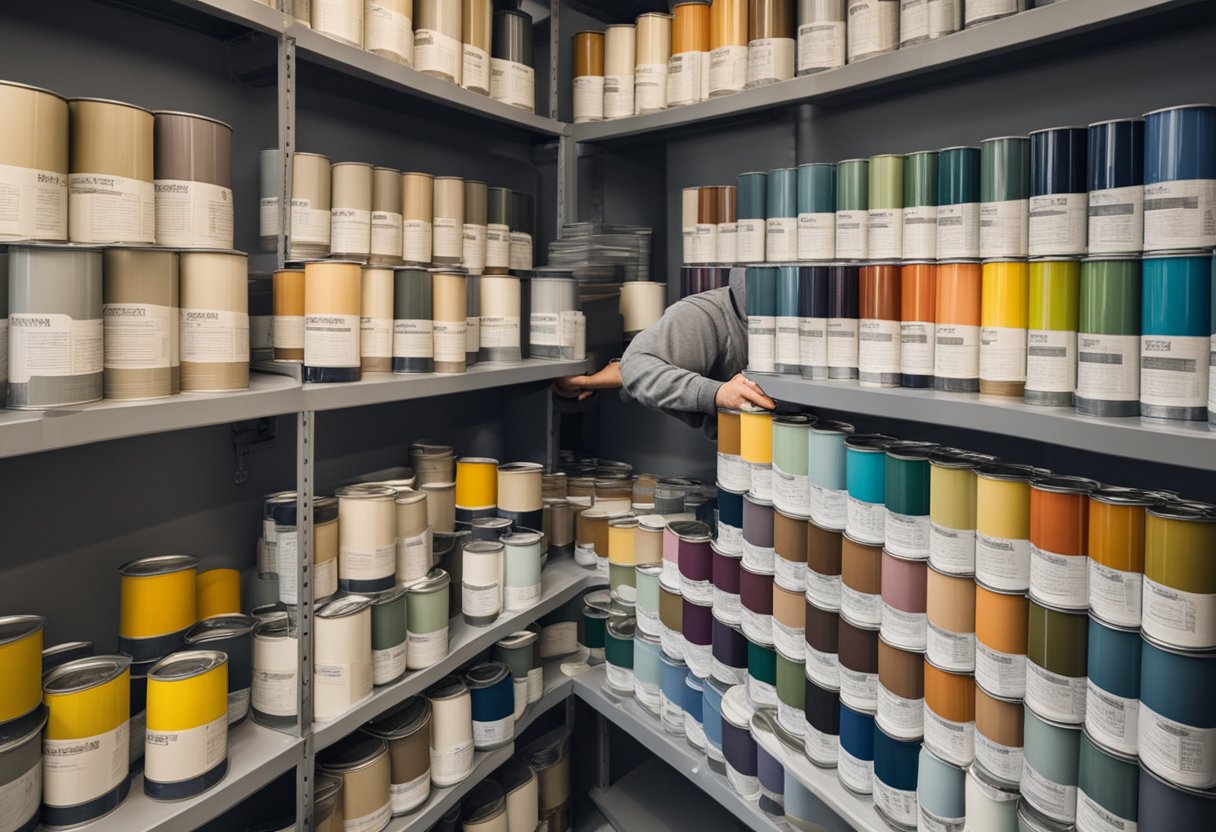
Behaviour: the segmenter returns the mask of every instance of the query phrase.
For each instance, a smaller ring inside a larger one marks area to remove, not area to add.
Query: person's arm
[[[719,345],[726,335],[720,332],[713,317],[705,308],[696,303],[680,302],[667,309],[659,320],[635,336],[621,359],[620,370],[625,391],[633,399],[651,408],[686,413],[714,414],[715,397],[722,382],[709,378],[719,353]]]
[[[559,378],[554,382],[554,386],[558,393],[569,398],[576,398],[581,401],[589,397],[597,390],[618,389],[622,387],[622,382],[619,361],[615,359],[596,373],[588,375],[578,375]]]

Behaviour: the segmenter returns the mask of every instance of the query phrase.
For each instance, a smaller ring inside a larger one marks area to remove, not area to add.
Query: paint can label
[[[393,321],[393,356],[401,358],[432,358],[433,348],[432,320],[416,320],[398,319]]]
[[[14,828],[19,828],[36,815],[41,803],[43,761],[37,760],[27,771],[6,783],[0,786],[0,819]]]
[[[899,3],[894,0],[850,0],[848,8],[848,59],[850,63],[897,48],[899,41]]]
[[[868,213],[863,210],[837,210],[836,215],[836,257],[840,259],[856,259],[861,260],[868,259],[867,231],[868,225]]]
[[[1175,721],[1160,714],[1141,701],[1139,708],[1139,752],[1141,759],[1146,766],[1169,781],[1189,788],[1206,789],[1213,785],[1213,772],[1216,768],[1216,728],[1200,728]]]
[[[682,229],[682,263],[687,265],[696,263],[695,245],[696,241],[696,226],[684,226]]]
[[[1029,330],[1026,366],[1026,387],[1031,390],[1046,392],[1071,393],[1075,390],[1077,359],[1077,333],[1073,331],[1047,330]]]
[[[233,198],[231,189],[205,182],[181,180],[154,180],[155,193],[156,245],[172,247],[229,249],[233,248]]]
[[[738,223],[719,223],[717,229],[717,248],[715,262],[725,264],[732,264],[738,261]]]
[[[1076,393],[1078,397],[1095,401],[1136,401],[1139,396],[1139,337],[1134,335],[1114,335],[1082,333],[1077,336],[1078,349]]]
[[[775,649],[784,656],[800,662],[804,660],[806,647],[804,627],[795,628],[789,627],[774,619],[772,632]]]
[[[296,643],[293,638],[261,642],[255,641],[255,652],[251,698],[253,710],[269,716],[290,717],[296,715]]]
[[[930,707],[926,707],[924,714],[924,744],[942,759],[960,766],[970,765],[974,758],[974,722],[956,722],[946,719],[938,714]]]
[[[924,726],[924,698],[908,699],[898,696],[879,684],[877,690],[877,721],[882,730],[891,735],[903,739],[918,739],[923,736]]]
[[[962,829],[966,832],[972,832],[969,827],[964,827],[966,820],[965,818],[948,819],[939,817],[920,805],[918,815],[918,832],[958,832]],[[981,832],[980,829],[974,832]]]
[[[125,721],[115,729],[91,737],[57,740],[43,738],[43,786],[42,799],[47,806],[62,807],[74,806],[91,801],[115,789],[127,776],[129,759],[129,723]]]
[[[634,87],[634,115],[643,114],[662,110],[667,108],[667,64],[651,64],[639,63],[635,66]]]
[[[741,684],[745,684],[747,679],[747,673],[746,668],[738,668],[729,666],[723,663],[714,656],[711,663],[711,676],[725,685],[730,686]]]
[[[871,544],[883,544],[886,520],[886,508],[884,504],[878,503],[868,503],[849,496],[847,500],[847,514],[846,533],[859,542]]]
[[[370,211],[363,209],[334,207],[331,211],[331,247],[334,252],[345,254],[367,254],[370,249]]]
[[[1198,408],[1206,407],[1207,393],[1207,373],[1210,350],[1209,338],[1189,336],[1145,335],[1140,338],[1141,403],[1163,407]]]
[[[836,218],[834,212],[799,214],[797,221],[797,256],[799,260],[831,260],[835,258]]]
[[[901,341],[900,322],[888,320],[867,318],[860,321],[859,328],[859,352],[858,361],[861,380],[863,384],[880,384],[886,378],[898,375],[900,371],[900,351]]]
[[[210,771],[223,762],[227,755],[228,718],[226,713],[207,724],[191,728],[168,731],[146,730],[144,772],[147,779],[156,783],[174,783],[198,777]]]
[[[1088,250],[1090,254],[1137,253],[1143,248],[1144,202],[1144,186],[1137,185],[1120,188],[1091,191],[1088,196]]]
[[[360,354],[362,358],[375,357],[391,357],[392,353],[393,333],[393,319],[385,318],[363,317],[360,320]]]
[[[746,684],[749,701],[756,707],[776,707],[778,701],[775,686],[748,675]]]
[[[509,238],[509,262],[511,270],[520,271],[527,271],[533,269],[533,242],[531,234],[518,231],[511,231]]]
[[[843,530],[846,524],[847,510],[847,492],[843,490],[831,489],[811,483],[811,516],[816,525],[826,529],[838,531]]]
[[[420,669],[432,666],[444,658],[448,648],[448,626],[432,632],[418,633],[407,631],[407,666],[411,669]]]
[[[840,744],[837,763],[838,775],[842,784],[855,793],[864,794],[871,794],[873,786],[873,761],[856,758]]]
[[[925,559],[929,557],[931,526],[930,518],[926,515],[905,515],[887,511],[885,515],[885,548],[891,553],[905,559]]]
[[[328,247],[331,239],[330,210],[314,209],[310,200],[305,198],[291,198],[290,236],[292,245],[299,244]]]
[[[920,652],[925,650],[927,637],[927,614],[903,611],[884,603],[881,614],[881,637],[892,645],[904,649]]]
[[[938,208],[934,206],[915,206],[903,208],[902,229],[902,258],[908,260],[935,259],[937,255],[937,238]]]
[[[682,707],[671,700],[665,693],[661,693],[660,710],[661,721],[666,732],[675,735],[683,735],[684,711]]]
[[[667,74],[667,103],[671,106],[682,106],[703,100],[702,91],[706,85],[705,70],[708,52],[686,52],[670,56]]]
[[[681,575],[679,581],[681,596],[694,603],[701,604],[711,604],[713,588],[711,583],[707,580],[693,580]],[[633,587],[623,586],[619,588],[621,596],[625,597],[632,592],[636,592]]]
[[[766,220],[761,219],[741,219],[736,222],[737,230],[737,253],[736,262],[743,263],[757,263],[764,262],[765,254]]]
[[[1045,551],[1032,544],[1031,550],[1029,592],[1032,598],[1044,604],[1073,609],[1085,609],[1088,604],[1088,559],[1083,555],[1068,556]]]
[[[775,368],[778,373],[798,374],[801,368],[800,353],[799,317],[778,316],[776,320],[775,349]]]
[[[1023,748],[1005,746],[997,743],[982,733],[977,731],[974,738],[975,744],[975,762],[988,773],[998,779],[1007,783],[1020,783],[1024,761]]]
[[[432,259],[433,232],[432,225],[429,221],[414,219],[404,219],[403,224],[403,258],[407,263],[429,264]]]
[[[520,318],[505,316],[481,316],[480,321],[480,347],[495,348],[520,348]]]
[[[758,546],[748,541],[745,536],[743,543],[742,560],[743,566],[753,572],[769,575],[775,574],[775,552],[773,547]]]
[[[805,753],[811,761],[824,766],[831,766],[837,764],[839,753],[839,735],[822,733],[804,720],[804,732],[803,736]]]
[[[6,194],[6,210],[0,218],[0,237],[12,239],[35,239],[62,240],[68,237],[68,177],[61,173],[31,168],[0,164],[0,191]]]
[[[373,682],[370,654],[357,657],[352,655],[350,662],[326,663],[318,661],[314,663],[314,682],[317,718],[323,720],[334,718],[371,693]]]
[[[838,654],[822,652],[808,644],[806,648],[806,673],[810,679],[822,687],[833,690],[838,690],[840,686],[840,671]]]
[[[867,226],[868,254],[871,259],[900,259],[903,255],[903,226],[902,209],[872,209],[868,210]]]
[[[463,88],[490,95],[491,89],[491,59],[486,51],[470,43],[462,43],[462,56],[460,82]]]
[[[757,777],[745,775],[741,773],[727,761],[726,768],[727,778],[730,784],[737,794],[745,798],[752,798],[757,796],[759,792],[759,782]]]
[[[1135,820],[1118,817],[1101,806],[1083,791],[1079,789],[1077,797],[1076,828],[1085,832],[1136,832],[1138,825]]]
[[[1021,699],[1025,696],[1026,682],[1026,656],[1022,654],[1010,654],[995,650],[976,639],[975,671],[976,683],[985,691],[994,696],[1009,699]]]
[[[956,575],[970,575],[975,572],[976,530],[952,529],[930,522],[930,538],[929,561],[932,566],[945,573]]]
[[[340,576],[343,580],[362,581],[378,581],[395,574],[396,562],[396,539],[392,543],[378,546],[341,546],[339,553]]]
[[[427,29],[417,29],[414,36],[414,67],[417,71],[437,74],[455,83],[461,83],[463,49],[460,41],[437,30]]]
[[[574,123],[580,123],[593,122],[603,120],[604,116],[604,76],[580,76],[573,79],[573,101]]]
[[[1027,330],[1023,328],[997,327],[982,327],[980,333],[979,376],[983,381],[1022,382],[1026,379],[1027,345]]]
[[[1126,572],[1108,567],[1090,558],[1088,581],[1088,603],[1094,615],[1104,621],[1123,627],[1139,627],[1141,622],[1141,607],[1143,576],[1140,572]]]
[[[1079,724],[1084,721],[1086,697],[1086,678],[1060,675],[1040,666],[1029,659],[1026,663],[1026,679],[1025,702],[1034,712],[1052,720],[1069,724]]]
[[[685,639],[684,659],[692,673],[699,678],[707,678],[712,671],[712,648],[710,644],[698,645]]]
[[[1116,695],[1099,687],[1092,679],[1086,679],[1087,690],[1085,712],[1085,727],[1098,743],[1116,751],[1130,755],[1136,755],[1138,750],[1139,722],[1139,700]]]
[[[772,619],[771,614],[758,613],[743,605],[741,609],[741,624],[744,635],[754,642],[767,646],[773,646]]]
[[[977,581],[993,589],[1017,592],[1024,592],[1029,588],[1030,572],[1030,545],[1028,540],[999,538],[978,533],[976,538],[975,555],[975,575]]]
[[[494,58],[490,62],[490,94],[493,99],[530,112],[535,111],[535,75],[533,67],[521,63]]]
[[[937,235],[937,256],[939,260],[966,259],[978,258],[980,254],[980,207],[978,203],[964,203],[938,206]]]
[[[15,384],[26,384],[33,378],[59,377],[102,373],[104,359],[103,336],[103,319],[76,320],[65,314],[51,313],[12,313],[9,318],[10,331],[9,380]]]
[[[552,624],[544,627],[541,632],[541,637],[539,641],[539,650],[542,660],[553,657],[567,655],[574,652],[578,649],[578,631],[576,622],[571,621]]]
[[[749,67],[749,47],[742,45],[726,45],[710,51],[709,96],[742,90],[746,86]]]
[[[802,73],[843,66],[846,59],[846,46],[845,21],[830,21],[826,20],[802,24],[798,30],[797,56],[798,60],[797,71]]]
[[[859,320],[852,318],[829,318],[827,327],[828,353],[828,364],[830,368],[849,368],[856,369],[858,365],[858,348]]]
[[[133,303],[112,303],[103,305],[104,365],[106,369],[152,369],[170,367],[177,338],[174,309],[164,305]]]
[[[766,219],[765,257],[768,262],[788,262],[797,258],[797,219],[790,217],[779,217]]]
[[[272,344],[275,349],[293,349],[298,350],[303,348],[304,336],[304,316],[273,316],[271,331]]]
[[[1188,648],[1207,649],[1216,643],[1216,594],[1194,593],[1164,585],[1146,576],[1144,580],[1143,605],[1143,627],[1145,632],[1167,644]]]
[[[1216,180],[1174,180],[1146,185],[1144,189],[1144,250],[1149,251],[1216,246]]]
[[[179,330],[180,344],[180,358],[183,363],[230,363],[247,361],[249,353],[249,318],[247,314],[225,310],[199,309],[184,309],[180,310]]]
[[[690,262],[702,264],[715,262],[718,255],[718,224],[698,224],[693,229],[694,237],[692,245],[693,258]]]
[[[154,243],[156,226],[155,189],[153,182],[106,174],[84,173],[71,173],[68,177],[68,201],[69,237],[73,243],[105,243],[109,242]]]
[[[779,724],[795,737],[800,738],[804,736],[805,724],[804,711],[800,708],[795,707],[779,700],[777,706],[778,720]]]
[[[979,216],[980,228],[980,256],[985,259],[1008,257],[1026,257],[1028,253],[1028,199],[981,203]]]
[[[497,582],[483,586],[472,585],[466,582],[462,584],[462,610],[464,614],[473,617],[497,616],[502,608],[502,592],[500,586]]]
[[[434,359],[438,362],[463,362],[466,356],[467,320],[460,321],[434,321],[432,325]]]
[[[1088,215],[1088,193],[1073,193],[1032,196],[1029,201],[1028,251],[1030,256],[1065,255],[1085,254],[1086,249],[1086,238]]]
[[[877,709],[877,674],[854,671],[841,664],[839,668],[840,699],[843,703],[856,710],[871,712]]]
[[[833,611],[839,611],[841,604],[841,593],[842,579],[840,575],[823,575],[808,568],[806,575],[806,600],[822,610]]]
[[[441,787],[459,782],[464,779],[471,770],[473,761],[474,742],[471,738],[453,746],[445,748],[436,748],[432,746],[430,750],[430,758],[433,784]]]
[[[393,681],[401,676],[406,670],[406,655],[407,643],[404,641],[399,644],[383,650],[373,650],[372,654],[373,668],[373,685],[383,685]]]
[[[244,719],[249,714],[251,691],[248,687],[244,689],[228,693],[227,723],[231,726]]]
[[[793,38],[762,38],[749,41],[748,50],[746,86],[761,85],[791,79],[794,74],[794,51],[795,43]]]
[[[474,747],[479,749],[498,746],[511,740],[514,735],[514,716],[512,712],[505,717],[497,720],[484,721],[472,720]]]
[[[657,714],[661,706],[661,695],[659,686],[644,683],[636,679],[635,673],[635,686],[634,690],[635,696],[641,706],[649,712]]]
[[[1023,767],[1021,782],[1021,791],[1025,799],[1034,807],[1051,818],[1067,823],[1072,823],[1076,816],[1077,792],[1076,786],[1056,782],[1036,770],[1028,761]]]
[[[1013,14],[1019,11],[1019,3],[1024,0],[970,0],[965,6],[965,24],[969,26],[994,18]]]
[[[419,807],[430,797],[431,775],[429,767],[424,773],[410,781],[400,784],[394,783],[390,785],[391,809],[394,815],[408,813]]]
[[[604,84],[603,108],[605,119],[615,119],[634,115],[635,80],[633,75],[604,75]]]
[[[428,572],[431,566],[432,538],[432,528],[428,526],[421,532],[411,536],[397,538],[397,577],[400,582],[407,582],[423,576]]]
[[[432,226],[433,237],[431,250],[433,258],[443,258],[447,260],[459,260],[463,255],[463,224],[454,217],[435,216]]]
[[[281,232],[279,212],[279,197],[262,197],[259,202],[259,236],[264,239],[277,237]]]
[[[841,588],[841,613],[849,622],[866,628],[879,627],[881,623],[882,610],[881,605],[881,596],[861,592],[849,586],[847,582],[843,582]]]
[[[914,827],[917,820],[917,798],[916,791],[906,791],[893,788],[875,776],[873,783],[873,795],[876,809],[889,820],[907,827]]]
[[[508,226],[499,224],[487,224],[486,229],[486,252],[485,267],[490,268],[510,268],[510,232]]]
[[[737,625],[741,622],[742,610],[740,596],[735,593],[729,593],[715,588],[713,595],[714,615],[725,623]]]
[[[776,554],[774,558],[775,574],[775,581],[778,586],[794,592],[803,593],[806,588],[807,565],[805,561],[789,559]]]
[[[660,644],[662,652],[672,658],[683,660],[685,649],[685,640],[681,632],[677,631],[663,625],[660,635]]]
[[[828,318],[799,318],[799,359],[801,370],[805,373],[815,368],[822,369],[825,374],[828,363],[827,351],[828,347],[827,334]]]
[[[375,0],[368,0],[365,7],[365,48],[372,52],[388,52],[400,62],[409,65],[413,62],[413,44],[412,21],[409,16]]]
[[[776,321],[775,316],[757,316],[753,315],[748,317],[748,369],[755,372],[766,373],[774,373],[775,361]]]
[[[957,672],[973,672],[975,665],[975,633],[957,633],[945,630],[929,619],[926,644],[926,656],[932,664],[945,670]]]

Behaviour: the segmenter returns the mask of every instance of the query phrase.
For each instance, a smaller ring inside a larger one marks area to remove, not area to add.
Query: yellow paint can
[[[34,615],[13,615],[0,617],[0,724],[28,715],[42,703],[41,677],[43,638],[46,621],[45,617]]]
[[[241,611],[240,574],[237,569],[220,568],[198,573],[196,581],[196,599],[197,617],[199,621],[225,615],[238,615]]]
[[[158,662],[147,674],[147,691],[144,790],[149,797],[160,800],[177,800],[197,795],[219,782],[227,772],[228,724],[228,658],[223,652],[208,650],[191,650],[172,654]]]
[[[196,579],[198,562],[196,557],[181,555],[164,555],[133,560],[120,567],[120,593],[119,650],[139,662],[167,655],[183,644],[185,631],[197,621]]]

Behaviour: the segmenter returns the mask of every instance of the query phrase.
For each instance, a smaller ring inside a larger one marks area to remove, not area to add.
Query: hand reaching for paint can
[[[759,385],[740,372],[719,387],[715,397],[715,404],[719,407],[734,409],[739,409],[745,402],[770,410],[775,409],[775,402],[766,395]]]
[[[598,372],[588,375],[578,375],[559,378],[553,384],[554,390],[561,396],[582,401],[592,395],[596,390],[607,389],[620,389],[623,385],[618,361],[614,360]]]

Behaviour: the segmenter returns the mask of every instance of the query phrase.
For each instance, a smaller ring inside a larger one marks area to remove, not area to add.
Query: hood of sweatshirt
[[[729,287],[736,313],[741,320],[746,322],[747,318],[746,303],[746,287],[745,283],[746,267],[734,267],[730,269]]]

